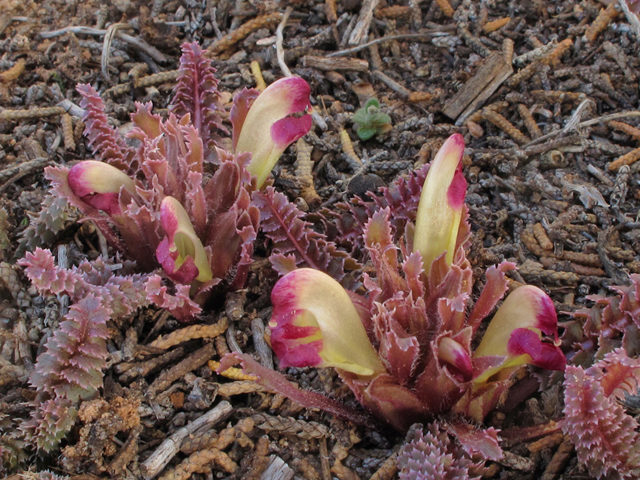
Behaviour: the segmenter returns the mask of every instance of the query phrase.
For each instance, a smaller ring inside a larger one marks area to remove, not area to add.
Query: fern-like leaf
[[[77,415],[77,410],[74,405],[70,401],[62,399],[49,399],[39,404],[33,412],[30,419],[24,422],[20,428],[25,433],[25,437],[38,449],[47,452],[52,451],[68,433],[74,425]]]
[[[282,275],[288,273],[288,269],[292,268],[294,263],[298,267],[306,266],[326,272],[338,281],[345,277],[345,267],[356,268],[355,261],[349,257],[347,253],[337,249],[334,243],[327,240],[325,236],[313,230],[311,224],[302,219],[303,213],[281,193],[275,191],[272,187],[268,187],[264,192],[253,192],[253,202],[260,210],[262,231],[273,241],[273,253],[270,257],[273,267]]]
[[[402,176],[397,178],[389,187],[381,187],[379,196],[371,195],[373,200],[367,201],[357,196],[348,203],[340,203],[336,205],[339,212],[324,210],[321,213],[327,229],[329,239],[334,241],[340,245],[344,243],[350,247],[352,252],[364,251],[363,235],[367,221],[376,211],[389,208],[391,224],[394,228],[394,236],[396,241],[403,236],[408,222],[415,222],[417,211],[422,189],[429,167],[426,166],[416,171],[412,172],[406,177]]]
[[[39,356],[35,369],[30,379],[31,384],[37,388],[40,394],[46,394],[53,398],[64,398],[74,403],[92,396],[102,385],[102,370],[106,365],[105,360],[108,354],[105,340],[109,335],[105,324],[109,318],[109,310],[104,306],[101,298],[89,294],[71,307],[63,322],[61,322],[59,328],[47,342],[47,351]]]
[[[180,60],[180,68],[181,74],[174,89],[175,94],[171,104],[170,111],[180,117],[189,114],[193,124],[198,131],[205,147],[205,160],[216,161],[217,157],[215,147],[220,139],[218,131],[228,134],[227,130],[223,127],[219,112],[223,111],[220,102],[220,94],[217,87],[218,81],[210,60],[206,59],[200,46],[196,43],[184,43],[182,47],[182,56]]]
[[[172,295],[168,293],[168,287],[162,284],[162,279],[157,275],[152,275],[146,283],[146,291],[148,298],[161,308],[165,308],[169,311],[180,321],[187,321],[192,319],[197,315],[201,313],[201,307],[190,298],[189,293],[190,286],[177,284],[175,287],[176,292]]]
[[[640,359],[630,359],[622,349],[618,349],[586,371],[580,367],[568,366],[565,375],[565,418],[562,423],[563,431],[570,436],[576,448],[579,460],[588,467],[590,473],[597,478],[615,478],[627,480],[640,478],[640,434],[637,430],[640,426],[634,418],[625,413],[618,401],[627,392],[635,393],[640,375]]]
[[[610,349],[611,339],[623,334],[623,346],[629,344],[630,348],[635,349],[637,341],[634,333],[640,326],[640,274],[630,274],[631,285],[625,286],[615,286],[610,288],[617,294],[608,296],[594,295],[587,297],[596,303],[591,307],[578,310],[571,315],[578,320],[578,323],[586,338],[570,339],[575,343],[580,342],[593,343],[596,339],[600,353],[605,352]],[[567,330],[565,336],[575,332]]]
[[[22,257],[26,251],[31,251],[35,248],[53,244],[57,238],[59,233],[65,228],[68,223],[75,220],[77,215],[72,210],[66,198],[58,195],[48,194],[43,200],[41,210],[36,214],[29,214],[30,222],[28,226],[21,234],[21,236],[16,254],[17,257]]]
[[[80,105],[85,111],[83,118],[85,125],[85,135],[87,136],[89,145],[100,161],[107,162],[128,173],[136,173],[138,166],[133,161],[135,152],[132,148],[128,147],[115,129],[108,124],[104,103],[96,90],[88,84],[79,84],[76,88],[83,98]]]
[[[418,428],[408,435],[408,441],[398,455],[399,480],[469,480],[481,478],[470,473],[471,469],[478,466],[438,423],[434,422],[424,429]]]
[[[130,314],[136,310],[149,304],[145,292],[145,284],[149,277],[147,274],[117,275],[100,258],[92,262],[84,261],[79,266],[68,269],[57,267],[51,251],[36,248],[35,252],[29,253],[22,259],[18,263],[25,268],[26,275],[40,292],[50,294],[68,294],[72,302],[77,302],[89,295],[93,295],[104,300],[105,308],[109,308],[109,314],[114,318]]]

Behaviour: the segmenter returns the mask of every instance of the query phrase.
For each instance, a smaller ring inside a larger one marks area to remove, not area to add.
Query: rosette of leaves
[[[557,319],[552,300],[535,286],[523,286],[513,291],[496,311],[479,345],[475,340],[479,335],[479,324],[491,314],[508,288],[507,272],[516,267],[508,261],[487,270],[485,286],[476,301],[472,301],[473,273],[465,253],[471,233],[465,203],[466,183],[460,166],[465,146],[461,135],[454,135],[445,143],[432,164],[423,186],[415,223],[406,223],[404,238],[396,240],[389,207],[374,212],[364,225],[364,242],[371,266],[362,278],[363,294],[349,291],[321,269],[297,268],[298,255],[276,259],[280,268],[286,259],[293,269],[280,279],[272,291],[271,346],[280,360],[280,367],[333,367],[367,411],[401,431],[405,430],[413,423],[453,412],[480,423],[494,407],[511,384],[511,377],[521,365],[531,364],[550,369],[563,370],[566,362],[557,337]],[[248,357],[233,354],[222,359],[225,369],[240,360],[248,374],[258,375],[259,381],[303,405],[326,409],[357,421],[344,409],[301,393],[275,372],[260,368]],[[312,263],[301,257],[299,265]]]
[[[391,130],[391,116],[381,112],[380,105],[377,99],[371,97],[367,102],[365,106],[356,111],[353,118],[354,128],[361,140],[367,140],[377,135],[385,133]]]

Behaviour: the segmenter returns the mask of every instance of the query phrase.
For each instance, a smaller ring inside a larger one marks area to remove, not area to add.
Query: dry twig
[[[151,347],[165,350],[181,343],[198,338],[213,338],[218,336],[225,332],[228,326],[228,321],[226,317],[223,317],[218,323],[211,325],[192,325],[173,332],[165,336],[160,336],[148,346]]]

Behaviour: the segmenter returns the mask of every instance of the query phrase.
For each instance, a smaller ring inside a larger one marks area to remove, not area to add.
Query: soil
[[[62,298],[40,298],[15,266],[22,232],[39,209],[48,188],[42,168],[92,158],[80,122],[78,83],[91,83],[104,97],[107,113],[116,126],[126,128],[135,102],[153,101],[155,111],[165,115],[176,76],[171,73],[143,82],[150,75],[177,70],[181,43],[194,40],[210,50],[222,91],[232,93],[257,82],[250,63],[256,60],[267,84],[284,75],[277,57],[275,32],[287,6],[293,7],[283,32],[284,63],[311,85],[314,109],[327,125],[316,124],[305,140],[312,146],[313,182],[317,196],[309,196],[290,148],[274,170],[275,186],[310,214],[374,190],[428,161],[451,133],[463,133],[467,148],[464,160],[473,243],[469,254],[478,286],[487,267],[506,259],[519,265],[513,280],[542,286],[554,300],[561,322],[570,320],[569,313],[590,306],[589,295],[609,293],[608,286],[628,284],[629,273],[640,273],[638,158],[639,44],[635,25],[611,5],[612,18],[597,17],[609,2],[533,0],[525,1],[451,2],[453,16],[447,14],[447,0],[388,3],[374,0],[268,2],[213,0],[136,1],[0,0],[0,254],[2,277],[0,395],[0,474],[38,476],[46,469],[60,476],[142,478],[141,466],[162,441],[221,402],[218,390],[225,382],[206,363],[168,385],[150,402],[146,391],[161,372],[149,369],[142,377],[123,377],[127,364],[149,358],[151,340],[184,326],[153,308],[110,326],[109,357],[100,397],[83,403],[77,424],[58,449],[47,455],[35,452],[18,427],[29,417],[35,393],[27,378],[64,305]],[[314,479],[397,478],[396,468],[384,462],[404,443],[403,435],[358,426],[319,411],[309,411],[275,393],[226,394],[234,412],[214,427],[215,433],[232,439],[213,453],[193,478],[299,478]],[[505,403],[485,421],[521,441],[504,442],[505,460],[486,466],[485,477],[524,479],[590,479],[553,422],[562,416],[561,376],[544,375],[540,392],[536,374],[525,372]],[[201,322],[211,325],[227,313],[233,327],[225,336],[229,347],[255,354],[251,320],[269,321],[269,291],[277,278],[267,260],[270,245],[261,236],[247,288],[209,306]],[[70,265],[101,250],[95,230],[71,216],[60,234],[42,246],[68,253]],[[332,370],[290,369],[285,373],[302,388],[317,390],[355,406],[354,398]],[[352,117],[373,96],[392,121],[369,140],[359,140]],[[202,347],[203,340],[191,340],[159,368],[169,370]],[[188,455],[182,451],[170,461],[167,478],[189,478],[170,470]],[[262,473],[282,461],[283,477]],[[344,127],[354,150],[344,149],[339,133]],[[144,41],[144,45],[121,40],[120,32]],[[115,35],[105,48],[104,30]],[[538,434],[524,434],[526,427],[538,427]],[[240,465],[233,474],[227,460]],[[619,158],[630,166],[615,168]]]

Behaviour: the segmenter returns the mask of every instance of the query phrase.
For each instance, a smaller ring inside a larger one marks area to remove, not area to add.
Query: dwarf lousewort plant
[[[66,198],[96,224],[111,244],[137,262],[144,272],[162,266],[167,277],[177,284],[190,285],[192,298],[200,304],[213,286],[224,280],[231,289],[243,287],[246,277],[260,216],[249,194],[262,186],[287,146],[308,132],[311,124],[308,84],[302,78],[290,77],[278,80],[261,93],[247,88],[235,96],[230,114],[233,130],[233,153],[219,147],[219,139],[227,133],[218,114],[222,108],[213,69],[197,44],[184,44],[181,62],[181,73],[167,120],[151,113],[151,104],[137,104],[137,112],[131,116],[134,127],[126,137],[137,143],[137,147],[130,147],[107,122],[103,101],[90,85],[79,85],[78,90],[83,96],[82,106],[85,110],[86,135],[98,159],[78,163],[71,168],[51,167],[45,171],[57,194]],[[205,174],[205,163],[212,164],[213,176]]]
[[[532,364],[549,369],[564,370],[565,358],[558,346],[557,319],[551,298],[535,286],[523,286],[513,291],[496,311],[477,349],[470,348],[481,322],[489,315],[507,290],[506,272],[516,267],[507,261],[487,271],[485,287],[476,302],[471,306],[472,270],[465,253],[470,231],[464,198],[467,187],[460,167],[465,143],[459,134],[447,140],[432,163],[423,188],[415,228],[406,228],[407,240],[399,246],[394,243],[389,209],[380,209],[369,218],[364,231],[364,240],[375,274],[364,276],[365,296],[344,290],[337,281],[321,271],[304,268],[288,273],[277,283],[272,292],[273,314],[270,324],[272,345],[282,367],[295,366],[335,367],[361,403],[370,411],[400,430],[439,413],[456,412],[480,422],[496,405],[500,396],[509,387],[511,374],[522,364]]]

